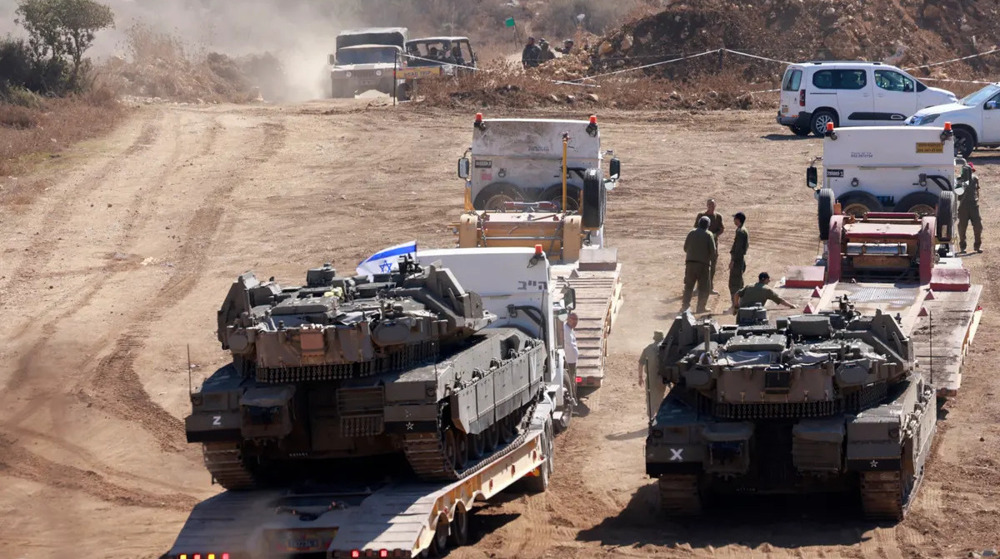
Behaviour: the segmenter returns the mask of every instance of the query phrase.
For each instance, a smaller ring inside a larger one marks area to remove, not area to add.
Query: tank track
[[[702,514],[702,501],[699,486],[699,474],[664,474],[659,477],[658,484],[661,511],[670,516],[696,516]]]
[[[537,403],[533,402],[515,413],[523,413],[517,427],[517,436],[510,442],[500,447],[492,453],[483,456],[477,461],[468,463],[465,468],[459,471],[455,470],[449,460],[445,457],[444,446],[441,436],[437,433],[413,433],[404,436],[404,451],[409,464],[419,479],[427,481],[451,481],[463,479],[475,473],[496,459],[510,452],[525,440]]]
[[[899,521],[903,519],[909,506],[918,484],[922,476],[909,480],[905,478],[902,471],[863,472],[860,479],[862,506],[865,516],[870,519],[892,520]]]
[[[256,481],[252,473],[246,466],[242,458],[240,447],[238,443],[203,443],[203,450],[204,462],[214,481],[228,490],[236,490],[251,489],[256,487]]]

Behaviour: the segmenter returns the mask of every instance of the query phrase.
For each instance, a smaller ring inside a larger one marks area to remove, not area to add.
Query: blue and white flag
[[[370,276],[378,274],[386,274],[398,269],[398,264],[399,258],[405,255],[410,255],[415,257],[417,250],[417,244],[415,240],[411,242],[398,245],[381,250],[360,263],[357,268],[357,274]]]

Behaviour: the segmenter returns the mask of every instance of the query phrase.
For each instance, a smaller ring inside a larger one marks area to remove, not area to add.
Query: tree
[[[29,44],[37,58],[41,61],[47,58],[50,64],[56,64],[58,59],[70,58],[72,65],[69,83],[73,88],[77,85],[84,52],[92,45],[97,31],[114,25],[113,12],[109,6],[90,0],[20,0],[16,11],[17,21],[29,32]]]

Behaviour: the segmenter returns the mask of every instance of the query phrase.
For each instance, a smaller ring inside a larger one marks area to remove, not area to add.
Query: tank
[[[191,395],[192,413],[186,420],[187,441],[204,445],[205,464],[216,482],[229,489],[245,489],[300,478],[302,472],[357,458],[405,460],[418,478],[426,480],[456,480],[475,471],[476,466],[514,442],[530,417],[529,411],[541,393],[545,352],[543,342],[513,328],[487,328],[496,318],[484,308],[479,294],[465,291],[450,270],[432,264],[424,269],[405,259],[396,271],[386,275],[341,277],[328,265],[307,271],[306,286],[282,287],[272,279],[263,282],[250,272],[237,277],[218,312],[218,339],[233,361],[213,374]]]
[[[708,319],[698,323],[689,312],[677,318],[658,348],[659,372],[669,389],[650,424],[646,444],[646,474],[658,479],[662,510],[673,516],[701,514],[711,498],[737,493],[781,494],[823,492],[858,492],[864,513],[868,518],[902,520],[923,473],[937,421],[935,392],[915,368],[914,348],[892,315],[880,313],[862,317],[844,297],[835,312],[794,316],[769,322],[763,308],[741,309],[738,324],[722,326]]]

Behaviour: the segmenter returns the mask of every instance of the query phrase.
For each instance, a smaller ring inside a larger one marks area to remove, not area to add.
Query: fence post
[[[718,71],[723,71],[724,61],[725,48],[720,48],[718,52]]]

